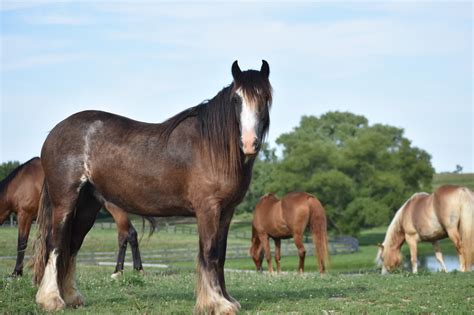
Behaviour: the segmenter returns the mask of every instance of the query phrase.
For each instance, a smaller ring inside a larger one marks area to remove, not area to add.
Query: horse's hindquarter
[[[445,229],[458,229],[459,224],[461,216],[461,212],[463,207],[463,200],[462,195],[465,188],[457,186],[443,186],[436,191],[433,196],[434,200],[435,212],[441,223]]]
[[[309,194],[302,192],[293,192],[288,194],[281,200],[282,210],[282,214],[283,218],[287,225],[289,230],[292,233],[303,233],[309,223],[311,213],[310,212],[310,206],[308,202],[308,198]]]

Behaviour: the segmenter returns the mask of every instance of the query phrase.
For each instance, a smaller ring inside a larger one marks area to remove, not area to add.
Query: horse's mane
[[[14,179],[21,170],[32,161],[36,159],[38,159],[38,157],[34,157],[32,158],[26,162],[18,166],[12,171],[3,179],[0,182],[0,195],[3,195],[10,182]]]
[[[201,148],[209,152],[211,161],[218,170],[228,175],[237,175],[241,170],[243,163],[243,154],[240,149],[239,144],[240,130],[238,114],[236,110],[237,105],[232,97],[237,87],[233,82],[232,84],[224,88],[213,98],[205,101],[198,105],[185,110],[162,123],[163,129],[162,134],[166,143],[172,132],[185,120],[190,117],[195,117],[199,124],[200,134],[205,144]],[[271,86],[256,82],[252,75],[244,77],[245,85],[238,86],[244,90],[248,97],[256,99],[266,94],[270,96],[267,104],[271,104]],[[265,137],[269,128],[269,117],[263,117],[262,136],[262,142]],[[244,74],[251,71],[247,71],[242,73]],[[261,90],[255,90],[256,87]]]

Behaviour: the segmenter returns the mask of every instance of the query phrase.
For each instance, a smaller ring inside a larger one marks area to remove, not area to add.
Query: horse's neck
[[[2,217],[7,216],[11,209],[10,204],[10,203],[7,197],[7,189],[6,186],[4,190],[0,192],[0,221],[3,221],[4,218]]]
[[[386,247],[394,249],[399,249],[404,242],[405,236],[403,230],[402,221],[403,223],[403,217],[404,207],[397,212],[394,218],[390,224],[383,244]]]

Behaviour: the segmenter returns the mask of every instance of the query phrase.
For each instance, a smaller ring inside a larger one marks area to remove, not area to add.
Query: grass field
[[[230,293],[241,302],[243,314],[309,314],[368,313],[372,314],[389,313],[416,313],[423,314],[442,313],[457,314],[474,312],[474,272],[464,274],[457,272],[446,273],[429,272],[421,266],[417,275],[412,275],[404,269],[383,278],[373,263],[377,248],[376,244],[383,240],[386,226],[363,231],[359,238],[359,252],[332,256],[328,274],[321,278],[316,272],[317,268],[314,256],[308,256],[306,260],[306,274],[302,276],[295,273],[298,262],[297,256],[282,256],[283,275],[255,274],[252,260],[248,257],[226,260],[226,282]],[[127,266],[123,277],[118,280],[111,279],[112,266],[104,267],[85,262],[78,264],[78,285],[86,300],[86,306],[76,310],[67,309],[64,313],[77,314],[191,314],[195,301],[194,290],[196,278],[195,273],[195,260],[191,260],[166,262],[169,267],[165,269],[148,267],[144,276],[134,273]],[[27,269],[24,278],[12,279],[7,276],[12,270],[15,261],[17,230],[13,228],[0,228],[0,256],[13,256],[7,259],[0,259],[0,314],[13,314],[42,313],[33,302],[36,290],[31,283],[31,273]],[[197,248],[197,234],[167,233],[163,227],[149,238],[146,231],[140,242],[142,257],[155,250]],[[117,235],[115,229],[94,228],[86,238],[80,253],[108,252],[110,261],[114,261],[117,249]],[[228,245],[248,248],[250,240],[235,235],[250,235],[250,214],[238,215],[231,228]],[[474,174],[439,174],[434,177],[433,188],[446,184],[456,184],[474,188]],[[418,255],[419,261],[432,254],[431,244],[420,244]],[[454,247],[449,240],[443,240],[441,244],[444,255],[455,255]],[[408,258],[408,249],[405,244],[401,252]],[[31,255],[31,237],[27,255]],[[131,261],[129,249],[126,260]],[[136,221],[139,232],[141,223]]]
[[[433,189],[434,189],[442,185],[450,184],[464,186],[469,188],[474,191],[474,173],[457,174],[451,173],[443,173],[441,174],[436,174],[433,178]]]
[[[378,314],[390,312],[397,313],[446,313],[453,314],[472,313],[474,309],[474,278],[473,273],[466,275],[460,273],[434,274],[421,273],[415,276],[407,274],[396,274],[384,277],[374,274],[346,275],[328,275],[322,278],[315,274],[298,275],[293,273],[276,276],[266,274],[229,272],[225,275],[230,293],[242,303],[242,314],[273,314],[364,313]],[[189,271],[148,273],[144,277],[132,273],[126,274],[118,281],[110,279],[108,268],[82,266],[78,272],[78,284],[86,300],[86,306],[76,310],[65,310],[70,314],[191,314],[194,304],[195,274]],[[31,286],[30,280],[26,277],[16,280],[1,280],[0,310],[5,313],[40,313],[34,302],[35,289]]]
[[[422,268],[417,276],[403,271],[384,277],[380,276],[373,263],[377,248],[375,244],[383,239],[384,227],[362,232],[360,239],[360,249],[357,253],[332,256],[330,272],[322,278],[316,272],[315,258],[310,256],[306,260],[306,274],[302,276],[295,273],[297,257],[282,257],[283,275],[272,276],[266,273],[240,272],[234,270],[254,270],[251,258],[232,259],[226,261],[226,279],[229,292],[242,303],[242,314],[274,314],[355,313],[469,313],[474,311],[474,273],[462,274],[457,272],[447,273],[430,273]],[[132,273],[129,266],[121,279],[113,280],[109,277],[114,268],[83,264],[78,265],[78,285],[86,300],[86,306],[77,310],[66,310],[66,313],[85,314],[190,314],[194,308],[195,261],[174,262],[168,269],[147,268],[144,276]],[[0,313],[41,313],[34,303],[35,288],[31,284],[30,273],[20,279],[11,279],[5,276],[13,269],[14,259],[0,260]],[[161,230],[151,236],[143,238],[140,245],[143,254],[153,249],[197,245],[197,235],[169,234]],[[116,251],[116,230],[93,229],[87,237],[81,252],[94,251]],[[15,255],[16,229],[3,227],[0,231],[0,256]],[[431,254],[431,245],[422,245],[420,249],[420,256]],[[449,241],[442,244],[444,253],[454,253]],[[231,238],[228,244],[244,244],[248,245],[249,241]],[[234,230],[246,229],[243,223],[232,226]],[[131,260],[127,251],[127,261]]]

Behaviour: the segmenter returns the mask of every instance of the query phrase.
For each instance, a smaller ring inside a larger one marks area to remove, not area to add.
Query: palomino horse
[[[214,98],[182,112],[160,124],[143,123],[109,113],[97,111],[86,111],[75,114],[56,125],[49,134],[42,148],[41,158],[46,177],[40,211],[40,233],[38,241],[42,247],[37,252],[35,267],[36,278],[42,280],[35,299],[45,310],[52,311],[82,305],[84,301],[75,284],[75,258],[87,233],[93,224],[97,212],[106,199],[127,211],[146,216],[196,216],[199,238],[197,296],[196,311],[211,313],[235,313],[241,305],[226,292],[224,272],[228,230],[235,208],[242,200],[249,186],[254,161],[269,127],[269,112],[272,96],[268,63],[264,60],[260,71],[250,70],[242,72],[235,61],[232,66],[233,83],[221,90]]]
[[[293,238],[299,254],[299,272],[304,273],[304,262],[306,251],[303,244],[303,235],[306,228],[309,225],[311,229],[314,243],[318,259],[320,274],[325,272],[328,256],[327,231],[327,224],[325,211],[319,200],[313,195],[303,192],[293,192],[288,194],[281,200],[271,193],[264,195],[260,200],[256,206],[252,224],[252,245],[250,249],[250,253],[258,270],[262,270],[263,252],[264,250],[270,273],[273,272],[269,238],[273,239],[275,243],[275,259],[277,267],[277,273],[281,272],[280,261],[280,253],[281,239]]]
[[[44,174],[40,158],[35,157],[15,169],[4,179],[0,183],[0,223],[1,225],[12,212],[17,214],[18,224],[18,234],[17,257],[16,264],[13,273],[15,277],[23,274],[23,262],[31,225],[37,215],[41,191],[44,179]],[[127,241],[131,244],[134,268],[136,270],[143,270],[138,245],[137,234],[126,213],[115,205],[107,202],[105,207],[111,214],[117,224],[119,245],[119,253],[117,258],[117,262],[113,278],[122,273],[124,263]]]
[[[459,256],[461,271],[470,271],[474,256],[474,193],[464,186],[440,186],[433,194],[421,193],[416,193],[398,210],[388,228],[384,242],[380,245],[376,260],[382,268],[382,275],[396,268],[401,264],[400,248],[406,240],[410,250],[413,274],[417,272],[417,243],[423,241],[432,243],[436,257],[444,271],[446,270],[438,241],[447,237],[452,240]]]

